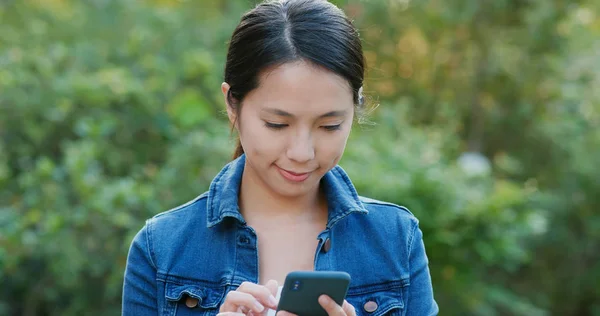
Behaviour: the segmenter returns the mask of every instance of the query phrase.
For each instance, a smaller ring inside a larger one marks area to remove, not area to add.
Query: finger
[[[296,316],[298,315],[294,314],[284,311],[280,311],[275,315],[278,316]]]
[[[238,291],[232,291],[227,294],[224,302],[220,308],[220,312],[234,312],[232,313],[238,312],[238,308],[245,308],[248,310],[252,310],[261,313],[265,309],[263,305],[251,294]]]
[[[236,291],[250,294],[254,297],[261,303],[265,306],[267,306],[272,309],[277,309],[277,302],[275,297],[267,287],[253,283],[245,282],[240,285]]]
[[[230,312],[223,312],[225,313],[220,313],[216,315],[218,316],[246,316],[246,315],[242,313]]]
[[[277,296],[278,288],[279,286],[277,281],[275,280],[269,280],[265,285],[270,292],[272,296],[274,296],[276,301],[275,302],[275,308],[277,307],[278,303],[276,296]],[[273,308],[272,306],[271,308]]]
[[[345,300],[344,301],[342,307],[343,310],[347,316],[355,316],[356,314],[355,308],[349,303]]]
[[[270,291],[273,296],[276,296],[277,294],[278,288],[279,286],[277,281],[272,279],[273,280],[269,280],[265,285],[269,291]]]
[[[341,306],[340,306],[333,300],[328,296],[326,295],[321,295],[318,300],[320,304],[325,310],[328,314],[330,316],[343,316],[347,314],[344,311]]]

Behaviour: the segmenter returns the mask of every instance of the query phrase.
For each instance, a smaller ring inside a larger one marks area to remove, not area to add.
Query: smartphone
[[[338,271],[294,271],[287,275],[282,289],[277,311],[283,310],[301,316],[328,316],[327,312],[322,308],[318,301],[320,295],[325,294],[332,298],[337,304],[342,305],[346,296],[351,279],[349,273]]]

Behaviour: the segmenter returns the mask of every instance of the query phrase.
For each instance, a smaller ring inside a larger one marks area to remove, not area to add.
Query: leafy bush
[[[509,274],[531,260],[530,245],[524,241],[536,234],[544,233],[543,222],[544,214],[532,207],[536,197],[535,189],[504,179],[493,178],[490,172],[471,172],[473,166],[461,162],[445,152],[457,152],[455,136],[445,133],[445,128],[415,128],[406,123],[407,112],[402,110],[405,106],[379,108],[378,124],[353,135],[341,164],[347,169],[361,194],[407,206],[419,219],[425,238],[436,299],[443,308],[457,314],[471,314],[492,315],[495,310],[502,308],[515,314],[542,315],[526,298],[516,297],[509,288],[505,288],[502,276]]]

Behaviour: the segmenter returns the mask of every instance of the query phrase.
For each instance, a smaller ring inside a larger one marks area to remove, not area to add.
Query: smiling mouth
[[[285,169],[278,167],[277,168],[281,175],[286,179],[293,182],[302,182],[304,181],[310,176],[311,172],[306,172],[300,173],[289,171]]]

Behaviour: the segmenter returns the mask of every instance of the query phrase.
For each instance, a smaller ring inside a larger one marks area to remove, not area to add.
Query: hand
[[[325,309],[329,316],[356,316],[356,312],[353,306],[345,300],[344,301],[342,306],[340,306],[332,299],[326,295],[321,295],[319,298],[319,302],[321,306]],[[297,315],[284,311],[277,312],[277,316],[295,316]]]
[[[268,309],[276,309],[278,303],[275,298],[278,288],[278,283],[274,280],[269,280],[264,286],[249,282],[244,282],[234,291],[229,292],[220,308],[218,316],[231,316],[254,315],[264,315]]]

